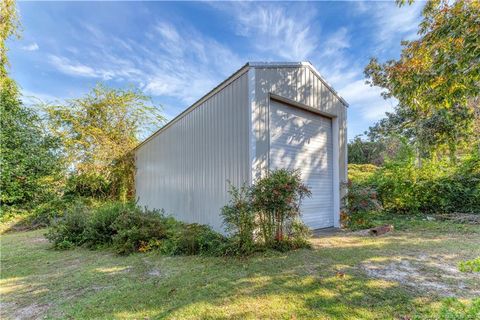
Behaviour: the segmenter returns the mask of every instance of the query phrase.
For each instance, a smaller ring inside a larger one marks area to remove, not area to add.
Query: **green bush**
[[[169,235],[169,224],[167,221],[159,211],[153,211],[143,210],[135,206],[129,206],[128,210],[124,210],[113,223],[112,228],[117,233],[113,236],[112,241],[114,247],[117,253],[122,254],[129,254],[138,251],[148,251],[149,247],[154,247],[154,244],[163,239],[167,239]],[[174,224],[171,222],[170,226]]]
[[[218,233],[212,230],[209,226],[196,224],[184,224],[182,228],[177,230],[179,231],[172,236],[161,245],[161,249],[163,253],[171,255],[206,255],[219,256],[224,254],[226,241],[225,237]]]
[[[98,207],[89,207],[85,205],[76,205],[63,216],[59,217],[47,233],[47,237],[57,249],[65,249],[75,246],[84,245],[94,249],[100,247],[113,247],[118,254],[126,254],[156,250],[169,255],[242,255],[249,254],[260,248],[270,248],[278,250],[289,250],[308,246],[309,229],[300,221],[300,201],[311,192],[302,184],[299,173],[283,170],[272,172],[252,187],[243,186],[239,189],[231,187],[232,201],[221,210],[225,224],[232,235],[228,238],[214,231],[208,226],[196,224],[187,224],[166,216],[160,211],[143,210],[133,203],[106,203]],[[258,233],[264,236],[257,242],[254,236]]]
[[[230,185],[229,193],[231,197],[230,203],[223,207],[221,213],[226,230],[230,234],[231,249],[235,249],[240,254],[247,254],[253,252],[255,249],[255,244],[254,233],[257,226],[255,219],[255,214],[251,202],[251,191],[249,187],[245,185],[239,188],[232,185]]]
[[[84,232],[84,241],[87,246],[94,247],[111,244],[114,236],[118,233],[118,231],[114,224],[119,216],[136,210],[135,204],[131,203],[124,204],[116,202],[107,203],[93,211],[93,213],[90,218]]]
[[[44,227],[50,225],[53,219],[63,216],[64,213],[74,205],[75,201],[72,202],[68,199],[57,197],[53,197],[50,201],[42,203],[36,206],[31,210],[26,222],[32,227]]]
[[[252,187],[252,205],[257,217],[259,230],[264,242],[268,246],[273,245],[284,240],[288,240],[289,228],[294,220],[298,219],[301,215],[300,206],[302,199],[311,195],[310,190],[302,182],[299,171],[292,171],[282,169],[271,171],[267,176],[258,180]]]
[[[351,181],[356,184],[359,184],[368,182],[380,167],[376,166],[372,164],[348,164],[348,180]]]
[[[113,247],[118,254],[129,254],[135,252],[142,252],[157,249],[165,254],[174,255],[191,255],[195,254],[214,255],[223,255],[226,250],[226,239],[220,234],[213,231],[210,227],[196,224],[187,224],[177,221],[171,217],[165,217],[162,211],[155,211],[143,210],[133,203],[124,203],[112,202],[103,205],[97,208],[90,208],[83,204],[78,204],[55,222],[49,230],[46,235],[56,249],[66,249],[76,246],[84,245],[93,249],[101,247]]]
[[[369,228],[374,225],[373,221],[377,213],[381,211],[382,207],[377,198],[377,193],[373,188],[350,182],[347,185],[347,192],[343,199],[345,211],[346,215],[342,216],[342,222],[345,227],[353,230]]]
[[[265,177],[260,179],[251,187],[245,185],[240,188],[230,186],[231,199],[228,205],[224,206],[222,210],[222,216],[227,230],[230,236],[225,251],[230,254],[247,254],[262,248],[267,248],[279,250],[287,250],[310,246],[308,240],[310,232],[300,219],[300,205],[303,198],[311,195],[310,190],[302,183],[299,171],[277,170],[271,172]]]
[[[450,162],[442,161],[424,160],[421,166],[417,165],[414,159],[410,158],[405,161],[393,161],[389,162],[372,176],[369,183],[378,190],[379,197],[385,209],[390,212],[399,213],[480,213],[480,161],[478,156],[468,156],[459,165],[454,165]]]
[[[7,223],[15,221],[15,223],[11,225],[11,230],[30,230],[49,226],[53,219],[63,216],[64,212],[71,208],[74,202],[66,200],[57,196],[52,195],[51,200],[35,204],[27,205],[1,206],[0,215],[0,223]]]
[[[35,108],[31,108],[22,103],[21,95],[15,83],[10,81],[8,86],[4,85],[4,77],[2,73],[0,89],[0,166],[1,170],[0,179],[0,201],[3,206],[14,206],[18,208],[31,209],[57,193],[62,180],[63,166],[61,155],[62,143],[49,133],[42,118]]]
[[[287,226],[288,234],[287,241],[290,249],[308,248],[311,246],[308,240],[311,236],[311,232],[309,228],[301,221],[299,217],[297,217],[289,221],[289,225]]]
[[[349,175],[353,186],[366,187],[377,192],[378,198],[383,207],[385,212],[396,214],[432,214],[455,213],[480,213],[480,156],[478,152],[469,155],[465,155],[454,163],[450,160],[428,159],[423,159],[420,163],[410,146],[404,145],[398,153],[397,158],[386,161],[384,166],[375,170],[375,166],[365,165],[349,165]]]
[[[68,212],[77,206],[84,206],[93,209],[103,205],[104,202],[102,202],[97,199],[72,196],[65,195],[61,197],[57,195],[52,195],[49,200],[34,205],[12,206],[2,206],[0,214],[0,224],[3,223],[12,224],[5,230],[30,230],[49,226],[63,217],[66,212]]]
[[[83,244],[85,240],[84,235],[91,213],[89,208],[82,204],[76,204],[74,207],[67,211],[63,217],[55,220],[49,230],[45,235],[48,240],[53,243],[54,247],[58,249],[66,249]]]
[[[67,181],[65,194],[83,197],[92,197],[101,199],[105,198],[109,195],[110,183],[107,178],[100,174],[82,173],[75,173],[70,176]]]

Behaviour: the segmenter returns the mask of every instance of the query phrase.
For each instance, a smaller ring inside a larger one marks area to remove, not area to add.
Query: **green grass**
[[[230,319],[256,318],[279,319],[396,319],[403,317],[434,318],[441,307],[441,302],[447,295],[455,295],[467,305],[474,297],[475,288],[480,288],[480,279],[473,274],[462,273],[464,278],[442,276],[441,265],[457,266],[459,262],[480,256],[480,227],[456,225],[441,222],[420,220],[399,225],[398,230],[377,239],[344,232],[312,239],[314,249],[282,253],[267,252],[245,259],[201,257],[164,257],[154,252],[121,257],[109,251],[91,251],[81,248],[68,251],[54,251],[43,237],[44,230],[6,234],[1,237],[1,276],[0,285],[2,319],[23,318],[100,319]],[[433,290],[406,282],[369,275],[363,266],[368,265],[384,267],[399,261],[408,261],[416,270],[429,279],[439,279],[440,289]],[[461,290],[458,281],[462,281]]]

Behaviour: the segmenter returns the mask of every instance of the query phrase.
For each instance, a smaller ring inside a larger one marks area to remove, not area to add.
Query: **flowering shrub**
[[[300,206],[302,199],[311,195],[311,193],[300,177],[300,172],[282,169],[271,171],[267,176],[259,180],[252,188],[252,205],[255,210],[261,235],[265,244],[269,245],[287,240],[288,242],[288,234],[293,235],[291,228],[295,220],[299,225],[300,211]]]
[[[244,185],[240,189],[230,185],[231,202],[222,209],[222,215],[227,229],[230,233],[230,244],[229,249],[244,254],[263,247],[284,251],[309,246],[308,239],[310,232],[308,228],[301,220],[300,204],[303,198],[310,196],[311,192],[301,180],[300,172],[281,169],[272,171],[265,177],[258,180],[254,185],[249,187]]]
[[[300,217],[300,206],[302,199],[311,195],[311,193],[307,186],[303,184],[299,172],[282,169],[270,172],[269,175],[259,180],[252,188],[252,205],[256,213],[260,230],[264,243],[268,245],[285,240],[289,233],[292,222]]]

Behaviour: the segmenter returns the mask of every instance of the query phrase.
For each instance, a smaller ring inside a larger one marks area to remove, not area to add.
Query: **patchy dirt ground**
[[[374,259],[361,264],[360,268],[366,272],[369,277],[377,278],[396,282],[415,290],[422,290],[433,293],[440,296],[464,298],[468,298],[480,296],[480,273],[466,273],[460,272],[456,264],[445,256],[433,254],[421,254],[413,256],[405,256],[400,258],[390,259],[383,261],[380,259]]]

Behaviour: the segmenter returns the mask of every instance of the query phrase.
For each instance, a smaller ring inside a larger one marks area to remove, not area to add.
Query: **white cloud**
[[[220,81],[241,66],[243,62],[238,56],[227,47],[213,39],[188,28],[177,28],[170,24],[163,22],[155,27],[156,33],[152,34],[159,45],[147,48],[143,47],[146,54],[145,58],[148,62],[146,76],[144,80],[145,85],[144,90],[153,95],[175,97],[188,104],[192,103],[210,90]]]
[[[50,55],[49,59],[51,64],[57,69],[61,72],[68,75],[84,77],[95,78],[100,78],[104,80],[108,80],[112,78],[113,72],[103,70],[94,68],[79,62],[73,61],[68,58],[54,55]]]
[[[165,21],[161,21],[145,32],[149,40],[147,45],[136,40],[109,36],[104,34],[98,29],[88,25],[85,30],[90,36],[90,46],[81,51],[69,50],[69,57],[54,55],[50,56],[49,61],[58,71],[73,76],[106,80],[125,81],[137,85],[147,93],[156,96],[174,97],[186,104],[191,104],[209,91],[219,82],[238,68],[244,63],[238,56],[227,47],[212,38],[206,36],[187,26],[177,27]]]
[[[363,72],[365,62],[359,62],[358,58],[350,55],[346,51],[349,47],[350,36],[347,29],[339,29],[324,43],[320,51],[323,55],[319,55],[314,61],[318,63],[320,71],[350,105],[350,112],[359,117],[355,122],[366,123],[370,124],[383,118],[386,112],[391,112],[398,101],[394,99],[385,100],[381,95],[382,89],[377,87],[371,87],[365,83]],[[362,2],[353,4],[356,15],[365,15],[364,20],[368,21],[370,29],[371,52],[372,56],[378,55],[390,58],[393,52],[398,52],[400,41],[415,38],[421,16],[421,10],[424,4],[420,2],[413,5],[399,8],[393,3]]]
[[[49,60],[56,69],[68,75],[106,80],[121,80],[135,84],[153,96],[171,97],[189,105],[206,93],[245,62],[234,50],[211,37],[205,35],[185,23],[174,25],[163,19],[146,30],[144,36],[148,43],[137,40],[104,34],[101,29],[87,24],[81,38],[89,37],[89,46],[81,50],[71,49],[65,56],[52,55]],[[384,112],[392,109],[393,102],[384,100],[380,95],[381,90],[364,84],[363,73],[364,62],[350,51],[352,44],[351,26],[343,26],[328,34],[319,29],[315,9],[309,4],[281,5],[266,3],[209,3],[231,19],[233,29],[237,35],[247,42],[248,58],[259,60],[311,60],[325,77],[351,105],[351,110],[358,111],[363,120],[371,122],[382,117]],[[366,3],[359,5],[358,14],[370,16],[369,21],[375,44],[371,54],[376,55],[375,50],[385,50],[416,32],[420,6],[399,9],[393,4]]]
[[[350,30],[346,27],[341,27],[329,34],[314,29],[316,22],[315,10],[307,10],[297,11],[285,6],[271,6],[267,4],[246,4],[242,3],[234,6],[229,4],[226,8],[223,4],[211,4],[216,7],[231,15],[235,20],[235,26],[237,34],[249,38],[256,51],[269,56],[275,56],[289,60],[310,60],[319,68],[321,73],[330,84],[350,103],[351,107],[361,115],[361,119],[371,122],[382,118],[385,112],[392,110],[392,103],[383,99],[380,94],[381,90],[364,84],[363,69],[347,51],[351,46],[351,37]]]
[[[321,54],[326,56],[333,55],[338,55],[341,51],[350,47],[350,38],[348,30],[346,27],[342,27],[327,37],[327,38],[324,42],[321,47]]]
[[[37,51],[39,48],[38,44],[35,42],[32,43],[24,46],[23,45],[22,49],[28,51]]]
[[[364,82],[363,78],[352,82],[339,89],[339,92],[353,108],[357,109],[364,119],[373,121],[381,119],[385,116],[385,112],[389,112],[393,110],[394,101],[393,99],[385,100],[381,95],[382,90],[377,87],[371,87]]]
[[[420,20],[421,11],[424,5],[422,2],[416,2],[410,6],[404,6],[400,8],[390,3],[383,3],[379,4],[378,10],[376,10],[374,15],[375,19],[374,20],[377,24],[377,36],[379,42],[387,42],[394,41],[397,43],[401,40],[411,40],[417,36],[417,31]]]
[[[315,12],[311,6],[306,10],[305,6],[297,3],[293,6],[284,6],[268,4],[252,3],[232,3],[224,4],[212,3],[211,5],[221,10],[233,18],[235,30],[238,35],[249,38],[256,51],[265,54],[273,55],[283,59],[291,60],[295,61],[307,59],[315,50],[318,44],[318,37],[314,29],[312,29]]]
[[[406,5],[399,8],[393,1],[389,2],[376,2],[365,1],[361,2],[355,2],[354,9],[354,14],[362,16],[371,26],[371,34],[375,43],[375,50],[377,54],[394,48],[396,52],[401,40],[412,40],[418,37],[417,32],[419,24],[421,20],[421,13],[425,3],[424,1],[417,1],[410,5]]]

